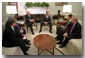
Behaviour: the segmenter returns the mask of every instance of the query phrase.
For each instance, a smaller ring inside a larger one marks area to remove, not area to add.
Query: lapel
[[[10,27],[10,32],[13,32],[11,33],[15,35],[14,32],[10,26],[9,29]]]
[[[78,23],[79,22],[77,22],[74,27],[73,30],[74,31]]]

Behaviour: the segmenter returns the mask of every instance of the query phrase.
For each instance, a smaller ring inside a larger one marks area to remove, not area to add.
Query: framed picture
[[[61,6],[66,5],[69,3],[67,2],[55,2],[56,7],[57,6]]]

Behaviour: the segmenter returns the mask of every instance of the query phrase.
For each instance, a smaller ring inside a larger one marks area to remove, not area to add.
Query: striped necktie
[[[73,25],[70,31],[70,35],[72,33],[74,26],[75,25]]]
[[[66,28],[70,22],[69,20],[66,25]]]

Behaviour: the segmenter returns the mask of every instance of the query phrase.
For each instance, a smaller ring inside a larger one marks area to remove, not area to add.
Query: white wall
[[[2,22],[4,25],[7,20],[9,15],[7,14],[6,13],[6,6],[9,4],[5,2],[2,2]]]
[[[81,19],[82,21],[82,2],[68,2],[69,5],[72,5],[72,13],[74,16],[78,16],[80,21]],[[55,2],[48,2],[50,6],[49,9],[49,13],[50,11],[51,15],[57,15],[57,11],[60,10],[61,10],[61,16],[62,15],[64,15],[63,11],[62,10],[63,10],[63,6],[55,6]],[[7,14],[6,13],[6,5],[8,5],[8,3],[7,2],[3,2],[2,5],[2,23],[5,23],[7,20],[9,15]],[[25,2],[21,2],[22,4],[21,3],[22,6],[25,5]],[[19,1],[19,3],[20,3],[20,2]]]
[[[72,13],[71,14],[75,15],[73,16],[78,16],[80,21],[81,19],[82,21],[82,2],[68,2],[68,5],[72,5]],[[57,15],[59,9],[60,11],[61,9],[61,15],[62,15],[66,14],[63,12],[63,6],[55,6],[55,2],[48,2],[50,6],[49,8],[49,12],[53,15]]]

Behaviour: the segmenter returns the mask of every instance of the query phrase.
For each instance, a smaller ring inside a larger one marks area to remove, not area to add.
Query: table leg
[[[53,26],[55,23],[55,19],[53,19]]]
[[[54,47],[53,49],[53,56],[54,54]]]
[[[38,55],[40,55],[39,52],[39,48],[38,51]]]

